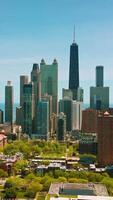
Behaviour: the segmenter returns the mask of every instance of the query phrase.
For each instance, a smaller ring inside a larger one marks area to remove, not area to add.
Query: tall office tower
[[[53,112],[50,118],[50,130],[51,138],[53,136],[56,131],[57,123],[57,115],[54,113]]]
[[[68,98],[65,98],[59,101],[59,113],[62,112],[66,115],[66,130],[70,132],[72,129],[72,104],[73,106],[72,102],[74,102],[72,100]]]
[[[105,67],[101,66],[97,66],[96,69],[96,87],[103,87],[104,85],[104,79],[103,76],[104,78],[103,73],[103,68]]]
[[[52,111],[52,96],[47,94],[46,93],[43,97],[42,95],[42,100],[44,101],[48,101],[49,103],[49,116],[51,116],[53,112]]]
[[[37,138],[42,139],[48,140],[49,136],[49,102],[47,101],[42,101],[44,100],[38,102],[38,106],[37,113],[38,111],[37,126],[37,130],[38,128],[37,134]]]
[[[0,124],[3,124],[4,120],[4,115],[3,116],[4,113],[2,112],[4,111],[0,109]]]
[[[90,87],[90,108],[99,110],[108,109],[109,107],[109,87],[103,87],[103,67],[101,66],[102,67],[97,67],[96,70],[96,87]]]
[[[66,115],[62,112],[58,115],[57,120],[57,140],[60,141],[64,141],[65,140],[66,132]]]
[[[19,122],[17,122],[18,118],[18,116],[16,116],[17,118],[16,123],[20,123],[21,124],[18,124],[22,126],[22,130],[24,125],[23,123],[24,119],[23,112],[24,98],[24,90],[23,92],[24,88],[24,84],[28,84],[29,79],[27,75],[21,75],[20,78],[20,107],[22,107],[19,111],[17,108],[16,112],[17,110],[16,114],[19,115],[21,115],[21,119],[20,117]]]
[[[42,97],[46,94],[51,95],[52,97],[52,112],[56,114],[57,114],[57,110],[58,104],[57,106],[58,102],[57,103],[58,99],[58,64],[55,58],[53,62],[51,65],[47,65],[43,59],[42,59],[40,64],[41,78],[41,84],[42,88],[41,93],[42,91]]]
[[[83,110],[82,106],[83,108],[83,103],[82,102],[74,101],[73,100],[72,111],[72,130],[81,130],[82,120],[82,108]]]
[[[80,86],[77,91],[77,101],[83,102],[83,97],[84,91]]]
[[[63,88],[62,91],[62,99],[65,98],[73,99],[73,94],[72,90]]]
[[[6,86],[5,87],[5,122],[12,124],[11,125],[12,127],[13,121],[13,87],[11,81],[8,81]]]
[[[30,136],[28,137],[32,137],[33,126],[34,114],[34,87],[32,82],[28,84],[24,84],[24,90],[23,88],[24,96],[24,102],[23,109],[24,117],[24,121],[23,132],[27,134],[28,135]]]
[[[49,104],[49,132],[51,132],[51,120],[50,120],[52,113],[52,96],[47,94],[45,94],[42,98],[43,101],[47,101]]]
[[[34,115],[33,130],[34,134],[36,134],[37,130],[37,114],[38,116],[37,109],[38,101],[42,100],[41,99],[41,77],[39,67],[37,63],[34,63],[33,66],[31,73],[31,82],[33,82],[34,92],[34,111],[35,109]]]
[[[71,89],[73,93],[73,100],[77,100],[77,90],[79,86],[79,59],[78,46],[75,42],[75,29],[74,32],[74,37],[72,45],[70,47],[70,59],[69,74],[69,89]]]
[[[24,100],[24,91],[23,93],[24,84],[28,84],[28,76],[24,75],[21,75],[20,78],[20,106],[23,106]]]
[[[23,116],[23,109],[20,105],[20,107],[16,107],[16,125],[18,125],[22,126],[22,119],[24,119]]]
[[[99,111],[92,109],[89,108],[82,111],[82,132],[87,133],[97,133],[97,119]]]
[[[113,115],[109,115],[109,114],[107,111],[103,114],[98,116],[97,125],[98,141],[98,162],[100,166],[113,165]]]

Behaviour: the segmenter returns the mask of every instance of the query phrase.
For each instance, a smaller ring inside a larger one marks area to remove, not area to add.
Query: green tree
[[[63,182],[63,183],[67,182],[67,179],[64,177],[60,177],[56,180],[59,182]]]
[[[4,148],[3,152],[5,153],[3,154],[9,155],[13,155],[18,152],[19,152],[19,150],[18,146],[15,146],[14,143],[10,143],[12,144],[7,144]]]
[[[57,181],[53,178],[47,178],[49,179],[45,181],[43,185],[43,189],[44,191],[48,191],[50,187],[51,183],[56,182]]]
[[[7,171],[6,173],[3,169],[0,169],[0,178],[4,178],[8,177]]]
[[[35,157],[35,155],[40,155],[41,151],[41,148],[37,145],[33,145],[31,148],[32,153]]]
[[[4,199],[15,199],[17,195],[17,192],[15,188],[13,187],[9,188],[8,188],[5,190]]]
[[[8,178],[4,186],[5,189],[10,188],[12,187],[17,189],[18,190],[24,186],[26,185],[26,181],[23,179],[19,177],[15,176]]]
[[[29,158],[30,157],[31,147],[30,149],[30,144],[27,142],[19,141],[15,141],[10,144],[7,144],[4,149],[5,150],[3,150],[5,154],[9,155],[13,155],[18,152],[24,153],[23,154],[25,158]]]
[[[100,174],[91,172],[88,174],[88,180],[91,182],[101,182],[103,178],[104,177]]]
[[[69,183],[87,183],[88,181],[89,180],[81,179],[74,178],[70,178],[68,179]]]
[[[102,181],[100,182],[106,186],[108,191],[109,195],[113,196],[113,179],[112,178],[104,177]]]
[[[41,184],[34,181],[32,182],[31,183],[27,188],[25,195],[25,196],[30,198],[34,198],[37,192],[41,191],[43,187]]]
[[[15,163],[14,168],[14,172],[15,170],[16,174],[21,173],[19,174],[24,175],[26,167],[28,166],[28,164],[27,160],[25,160],[21,159],[23,160],[19,160]]]

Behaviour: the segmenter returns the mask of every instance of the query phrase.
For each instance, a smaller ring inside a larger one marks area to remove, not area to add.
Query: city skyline
[[[110,103],[113,103],[113,88],[112,84],[113,76],[112,68],[113,62],[112,56],[113,48],[113,26],[112,21],[113,13],[112,15],[113,1],[109,0],[107,2],[99,1],[92,2],[89,0],[84,1],[86,2],[75,0],[65,0],[54,2],[50,0],[46,1],[35,1],[31,2],[23,1],[16,2],[11,0],[10,3],[6,0],[5,2],[1,2],[0,15],[0,19],[1,23],[0,27],[1,31],[0,36],[0,67],[1,71],[0,80],[0,102],[4,102],[5,86],[7,81],[10,80],[13,82],[15,99],[15,102],[19,102],[19,79],[20,75],[29,75],[32,68],[32,64],[36,62],[36,63],[40,64],[41,59],[44,58],[46,63],[51,63],[55,57],[58,61],[59,79],[59,96],[61,98],[62,88],[68,88],[69,74],[69,50],[73,40],[73,27],[75,23],[75,40],[79,47],[79,59],[80,63],[79,67],[80,81],[80,85],[84,90],[84,102],[89,104],[89,87],[95,85],[95,67],[98,65],[103,65],[105,70],[105,85],[110,86]],[[68,16],[65,15],[68,11]],[[65,72],[65,77],[63,76]]]

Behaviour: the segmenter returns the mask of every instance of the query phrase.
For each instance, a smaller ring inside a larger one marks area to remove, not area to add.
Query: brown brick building
[[[98,162],[100,166],[112,165],[113,163],[113,115],[111,115],[107,112],[105,112],[105,113],[98,116],[97,125],[98,141]]]
[[[86,133],[97,133],[97,121],[98,111],[93,109],[88,108],[88,109],[82,111],[82,131]]]

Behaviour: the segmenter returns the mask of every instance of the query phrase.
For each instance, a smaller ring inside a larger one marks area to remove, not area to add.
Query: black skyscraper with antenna
[[[78,46],[75,42],[75,27],[74,27],[73,42],[71,46],[70,47],[70,59],[69,74],[69,89],[71,89],[73,93],[73,99],[76,100],[77,98],[77,90],[79,86],[79,57],[78,50]]]

